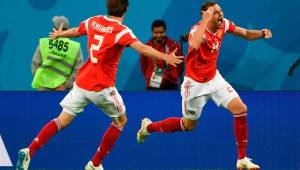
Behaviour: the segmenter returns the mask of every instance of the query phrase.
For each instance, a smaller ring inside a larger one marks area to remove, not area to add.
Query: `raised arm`
[[[130,46],[137,51],[143,55],[150,57],[159,59],[164,60],[169,64],[175,66],[176,68],[176,64],[180,64],[182,62],[183,56],[176,56],[175,54],[177,49],[172,52],[173,53],[167,54],[163,53],[158,51],[151,47],[140,42],[141,41],[137,41],[133,43]]]
[[[53,28],[53,32],[51,32],[50,31],[49,36],[51,39],[55,39],[61,37],[71,38],[74,37],[79,37],[81,35],[78,31],[78,27],[76,27],[63,31],[62,32],[63,24],[61,24],[58,30],[57,30]]]
[[[247,40],[256,40],[262,38],[268,39],[272,38],[272,33],[269,29],[255,30],[250,30],[239,27],[235,27],[237,28],[231,33],[233,34],[241,37]]]
[[[205,11],[203,12],[202,17],[202,21],[201,19],[200,24],[192,29],[190,35],[188,43],[190,47],[191,47],[197,50],[198,49],[199,49],[202,42],[204,42],[204,39],[203,39],[205,32],[206,26],[207,28],[207,23],[209,22],[213,15],[213,9],[212,7]]]

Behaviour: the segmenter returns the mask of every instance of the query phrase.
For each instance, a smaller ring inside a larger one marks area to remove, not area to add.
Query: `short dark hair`
[[[217,4],[218,3],[214,0],[211,0],[206,2],[202,5],[201,10],[201,16],[203,12],[207,10],[208,10],[208,8],[213,6]]]
[[[152,30],[156,27],[163,27],[166,31],[167,27],[166,24],[164,20],[157,20],[153,21],[151,28]]]
[[[122,17],[127,11],[127,9],[129,5],[129,1],[127,0],[107,0],[107,5],[108,15],[109,15],[117,17]]]

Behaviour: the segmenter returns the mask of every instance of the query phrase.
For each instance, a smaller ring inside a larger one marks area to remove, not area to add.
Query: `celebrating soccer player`
[[[115,87],[115,81],[118,64],[124,47],[129,46],[144,55],[166,61],[170,65],[175,65],[181,63],[183,56],[176,56],[174,51],[169,54],[165,54],[155,50],[151,47],[140,42],[129,28],[122,24],[123,19],[129,5],[128,0],[107,0],[107,4],[108,16],[97,16],[91,17],[81,23],[78,28],[73,28],[66,31],[62,31],[62,24],[59,30],[54,29],[49,38],[68,37],[75,37],[87,35],[88,39],[88,47],[89,57],[87,62],[83,65],[79,71],[73,88],[65,97],[60,104],[63,110],[59,116],[46,124],[28,147],[20,150],[18,156],[17,170],[27,170],[31,159],[39,149],[45,145],[47,141],[62,129],[67,127],[78,114],[83,111],[84,107],[91,101],[109,117],[112,118],[112,123],[107,129],[103,136],[99,147],[91,160],[87,164],[85,170],[103,170],[102,163],[104,157],[108,154],[119,137],[127,121],[124,104],[120,95]]]
[[[139,143],[142,143],[147,136],[154,132],[167,133],[179,131],[189,131],[195,128],[198,119],[200,118],[202,110],[207,101],[211,99],[219,106],[225,108],[233,114],[234,120],[234,131],[236,139],[238,154],[238,159],[236,165],[238,169],[247,169],[256,170],[260,168],[259,166],[251,162],[247,155],[246,151],[248,140],[247,115],[247,108],[237,93],[228,82],[225,81],[217,69],[217,61],[222,41],[226,33],[230,33],[239,36],[248,40],[255,40],[260,38],[264,38],[268,39],[272,37],[272,33],[269,29],[255,30],[249,30],[236,26],[230,20],[226,19],[220,6],[215,1],[209,1],[211,2],[204,3],[201,9],[202,20],[194,26],[192,28],[189,35],[189,47],[186,59],[186,77],[181,87],[182,103],[182,108],[183,118],[175,118],[175,117],[156,122],[152,122],[150,119],[146,118],[142,120],[141,128],[137,134],[137,139]]]

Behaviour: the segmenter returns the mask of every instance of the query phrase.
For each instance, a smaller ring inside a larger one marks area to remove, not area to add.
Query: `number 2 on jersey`
[[[104,37],[100,35],[94,35],[94,39],[99,41],[97,45],[93,44],[91,45],[90,52],[90,58],[92,63],[98,63],[98,59],[95,57],[94,56],[93,52],[95,51],[99,51],[103,42]]]

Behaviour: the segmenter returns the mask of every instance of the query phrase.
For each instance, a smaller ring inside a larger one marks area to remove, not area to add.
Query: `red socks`
[[[46,124],[41,130],[37,136],[34,140],[29,146],[29,150],[30,150],[29,154],[31,158],[34,156],[35,152],[46,144],[48,140],[58,132],[62,127],[60,122],[56,119],[54,119]]]
[[[93,164],[96,168],[97,167],[102,163],[102,161],[107,154],[109,153],[113,146],[115,144],[119,137],[123,129],[124,128],[119,127],[115,125],[111,124],[111,125],[106,131],[103,136],[100,146],[97,151],[94,155],[92,159]]]
[[[103,137],[99,148],[95,154],[92,160],[94,166],[96,166],[96,167],[100,165],[104,157],[108,154],[119,137],[123,129],[118,127],[114,125],[111,125],[106,131]],[[31,158],[33,157],[37,150],[44,146],[50,138],[56,134],[62,127],[60,122],[56,119],[54,119],[46,124],[41,130],[37,136],[34,140],[29,146],[30,153],[29,151],[29,153]]]
[[[147,128],[148,132],[154,132],[169,133],[179,131],[184,131],[183,120],[184,119],[173,117],[158,122],[154,122],[150,124]]]
[[[238,159],[243,159],[247,154],[248,133],[247,122],[247,113],[241,113],[243,114],[234,115],[234,131],[237,143],[238,155]],[[150,124],[147,128],[148,132],[153,133],[151,132],[156,132],[167,133],[179,131],[184,131],[183,120],[179,118],[169,118],[158,122],[154,122]]]
[[[243,114],[234,115],[234,131],[236,139],[237,144],[238,158],[239,159],[243,159],[247,154],[247,150],[248,136],[247,119],[247,113],[241,113]]]

